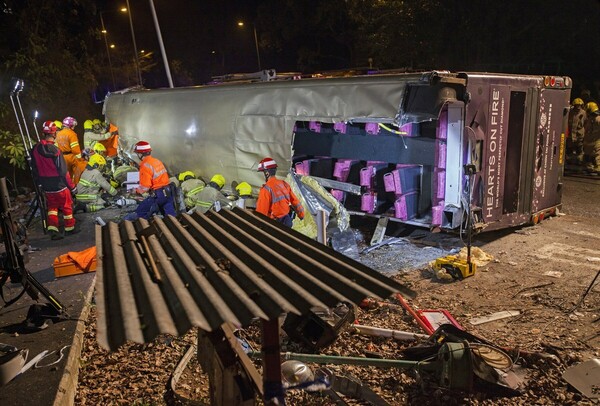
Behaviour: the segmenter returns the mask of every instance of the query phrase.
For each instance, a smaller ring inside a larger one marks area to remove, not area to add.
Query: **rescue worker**
[[[77,121],[72,117],[67,117],[63,119],[63,129],[56,134],[56,144],[63,154],[67,165],[67,169],[71,177],[73,176],[74,169],[77,159],[81,157],[81,149],[79,144],[78,137],[74,130],[77,125]]]
[[[31,162],[35,181],[41,186],[46,198],[48,212],[47,216],[48,220],[47,229],[52,240],[58,240],[64,237],[59,228],[59,221],[58,212],[63,211],[64,229],[66,235],[74,234],[79,231],[75,226],[75,220],[72,207],[72,195],[77,192],[76,187],[68,173],[65,160],[60,150],[55,144],[57,128],[55,123],[47,120],[43,125],[44,139],[35,145],[31,153]]]
[[[277,164],[272,158],[266,157],[260,161],[257,171],[263,172],[266,182],[260,190],[256,205],[256,211],[269,217],[289,227],[292,227],[292,217],[289,212],[293,210],[300,219],[304,220],[304,209],[301,203],[291,189],[288,183],[276,177]]]
[[[225,179],[223,175],[219,174],[215,174],[204,188],[190,197],[191,201],[194,205],[191,211],[197,211],[201,213],[205,213],[213,207],[217,212],[222,208],[228,208],[231,206],[231,202],[221,191],[221,190],[225,184]]]
[[[107,139],[111,136],[110,133],[106,133],[105,128],[101,124],[99,118],[94,120],[89,120],[90,131],[85,133],[84,134],[84,146],[87,147],[92,148],[99,142],[97,141],[102,141]]]
[[[93,146],[93,142],[92,140],[94,136],[93,125],[93,121],[89,119],[84,122],[83,128],[84,126],[83,142],[84,148],[90,148],[90,150]]]
[[[585,126],[587,115],[584,106],[584,101],[580,98],[573,99],[573,106],[569,113],[569,135],[570,145],[569,152],[573,157],[573,162],[577,164],[583,164],[583,160],[584,156],[583,151],[583,145],[585,133]]]
[[[106,160],[107,154],[106,156],[107,152],[106,148],[103,144],[99,143],[95,143],[92,148],[95,153],[99,154],[105,158]]]
[[[108,207],[109,203],[102,197],[103,191],[111,196],[115,196],[117,191],[103,176],[101,172],[106,162],[105,158],[98,154],[93,154],[89,159],[86,169],[81,176],[78,186],[78,192],[76,196],[76,200],[78,204],[85,212],[94,212],[102,209]]]
[[[186,209],[191,209],[196,206],[197,200],[199,193],[203,190],[206,185],[204,181],[196,178],[195,174],[191,171],[186,171],[178,174],[177,179],[180,185],[180,189],[182,193],[185,206]]]
[[[588,113],[586,124],[584,144],[584,150],[585,158],[588,163],[587,168],[591,173],[596,175],[600,173],[600,111],[598,105],[594,102],[587,103]]]
[[[238,198],[236,202],[237,206],[241,208],[256,208],[256,200],[252,195],[252,189],[251,185],[244,181],[238,184],[235,188],[236,194]]]
[[[135,192],[143,196],[147,196],[138,206],[135,213],[137,217],[147,219],[159,210],[161,214],[175,216],[176,214],[173,199],[173,189],[169,181],[169,176],[163,163],[159,160],[151,156],[152,149],[149,143],[145,141],[140,141],[135,144],[134,151],[141,161],[139,165],[139,186]],[[132,219],[130,217],[125,219]]]
[[[80,178],[82,174],[85,170],[88,163],[88,158],[95,152],[87,148],[81,152],[81,158],[76,159],[74,166],[72,179],[74,184],[78,185]]]

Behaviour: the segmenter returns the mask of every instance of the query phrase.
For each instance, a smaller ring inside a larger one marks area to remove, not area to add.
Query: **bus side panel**
[[[509,111],[511,94],[509,85],[482,84],[478,87],[477,92],[480,96],[474,102],[474,107],[477,111],[471,123],[483,144],[482,153],[482,162],[478,185],[481,198],[482,216],[484,223],[490,223],[502,220],[503,210],[504,190]]]
[[[565,136],[564,131],[566,118],[564,109],[566,89],[543,89],[540,93],[539,113],[537,123],[537,132],[532,203],[532,212],[534,213],[560,204],[562,192],[561,182],[562,182],[564,142]]]

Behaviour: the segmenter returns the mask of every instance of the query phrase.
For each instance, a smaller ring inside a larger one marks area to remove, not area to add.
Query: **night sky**
[[[221,75],[225,73],[253,72],[258,70],[254,38],[251,25],[246,25],[243,29],[236,26],[239,20],[250,22],[254,20],[258,0],[231,1],[177,0],[154,0],[155,7],[167,56],[169,61],[181,60],[194,77],[207,80],[213,75]],[[155,52],[154,59],[157,64],[157,74],[150,78],[143,78],[155,82],[146,84],[152,87],[168,86],[158,39],[148,0],[129,0],[138,51]],[[133,54],[133,44],[128,16],[118,10],[126,5],[125,0],[97,0],[98,11],[106,10],[103,15],[106,28],[109,33],[109,41],[118,46],[125,47]],[[270,67],[263,64],[263,68]]]

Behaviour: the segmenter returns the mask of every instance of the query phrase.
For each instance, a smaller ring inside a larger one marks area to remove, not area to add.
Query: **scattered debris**
[[[567,369],[562,375],[563,379],[588,398],[596,399],[600,398],[600,359],[592,359]]]
[[[502,319],[516,316],[522,313],[518,310],[511,310],[507,311],[502,311],[491,314],[487,316],[478,317],[470,319],[469,323],[473,325],[477,325],[486,323]]]
[[[528,287],[521,289],[512,296],[514,298],[525,291],[532,290],[544,287],[549,286],[554,284],[554,282],[550,282],[548,283],[540,284]]]
[[[549,276],[555,278],[561,278],[562,276],[562,272],[558,271],[554,271],[550,270],[543,273],[544,276]]]

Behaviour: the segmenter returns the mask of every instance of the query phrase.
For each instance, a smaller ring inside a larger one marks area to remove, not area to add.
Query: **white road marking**
[[[600,250],[597,250],[554,242],[543,246],[532,254],[541,259],[550,259],[554,261],[564,262],[572,265],[590,267],[598,267],[591,258],[600,258]]]

